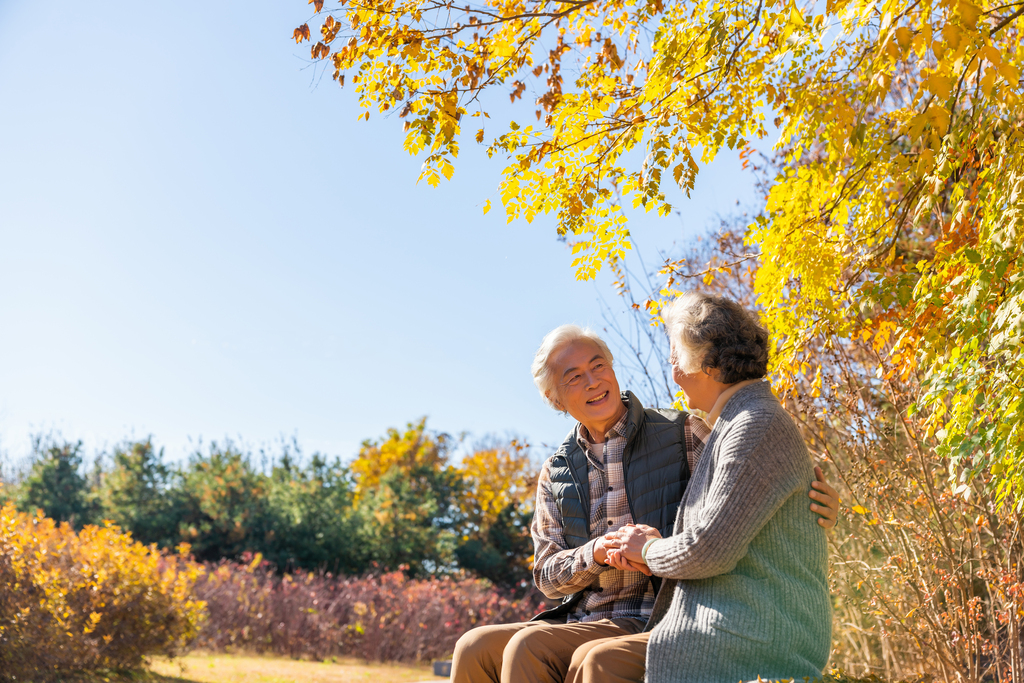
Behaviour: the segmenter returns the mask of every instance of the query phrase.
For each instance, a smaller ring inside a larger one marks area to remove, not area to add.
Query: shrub
[[[204,568],[186,559],[187,547],[180,548],[180,555],[168,555],[134,541],[113,524],[85,527],[77,534],[68,523],[56,524],[51,518],[17,512],[11,503],[0,508],[0,679],[41,681],[63,678],[70,672],[136,669],[145,655],[176,655],[195,638],[204,616],[203,603],[193,598],[193,587]]]
[[[529,598],[517,599],[483,580],[445,578],[411,579],[400,571],[358,578],[336,577],[327,572],[277,575],[258,554],[248,565],[226,562],[208,567],[208,573],[197,585],[197,593],[208,605],[210,620],[197,643],[202,649],[251,651],[317,659],[345,655],[380,661],[416,661],[440,658],[450,655],[459,636],[473,626],[526,620],[538,612],[539,601]]]

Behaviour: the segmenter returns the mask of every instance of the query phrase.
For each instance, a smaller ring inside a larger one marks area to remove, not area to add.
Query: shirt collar
[[[707,425],[713,429],[725,406],[728,402],[738,391],[747,386],[764,380],[760,378],[742,381],[731,385],[720,394],[710,412],[703,418]]]
[[[623,413],[619,420],[611,427],[605,435],[605,442],[616,436],[624,436],[629,416],[628,405],[627,408]],[[578,432],[578,439],[580,446],[587,450],[586,446],[594,444],[586,427],[581,423],[579,423]]]

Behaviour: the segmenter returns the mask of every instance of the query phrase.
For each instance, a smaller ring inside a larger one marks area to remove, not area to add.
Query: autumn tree
[[[816,461],[821,463],[846,504],[831,538],[830,585],[835,613],[831,664],[854,675],[874,674],[888,680],[908,680],[927,673],[939,680],[986,681],[1020,680],[1023,650],[1021,598],[1024,587],[1024,544],[1021,540],[1022,518],[1010,506],[996,504],[992,472],[983,472],[965,484],[950,487],[939,435],[927,433],[928,416],[920,412],[899,416],[898,406],[919,402],[928,389],[915,374],[885,376],[880,362],[893,342],[881,346],[874,335],[811,338],[800,354],[808,369],[782,397]],[[623,303],[656,300],[661,286],[680,289],[696,286],[710,293],[725,295],[757,310],[756,280],[762,264],[743,239],[750,218],[742,214],[722,220],[716,229],[681,249],[659,255],[660,273],[632,273],[615,265]],[[650,317],[640,303],[628,309],[635,323],[652,330],[655,338],[633,336],[627,342],[636,357],[656,356],[655,364],[667,364],[663,327],[650,328]],[[754,162],[774,175],[775,165],[770,159]],[[922,234],[912,251],[923,252],[929,237]],[[869,315],[879,303],[866,303],[864,313]]]
[[[396,469],[408,478],[415,478],[448,467],[448,456],[451,446],[450,436],[443,434],[432,434],[426,427],[426,417],[416,422],[407,424],[404,432],[390,427],[382,439],[363,441],[359,454],[349,467],[354,481],[354,491],[357,501],[378,487],[389,470]]]
[[[521,588],[524,581],[529,581],[533,542],[529,534],[536,477],[528,445],[521,441],[490,438],[472,448],[456,463],[451,460],[456,443],[448,435],[431,432],[423,419],[406,425],[405,430],[389,429],[382,439],[364,441],[358,457],[351,464],[356,508],[363,521],[363,547],[378,565],[393,569],[404,565],[412,574],[443,573],[461,568],[503,586]]]
[[[519,439],[497,440],[479,445],[463,458],[458,468],[461,476],[462,492],[458,499],[461,529],[455,552],[459,566],[502,586],[514,586],[521,589],[531,585],[533,546],[529,528],[532,519],[537,477],[537,470],[531,459],[529,445]]]
[[[772,364],[778,388],[795,390],[806,365],[800,354],[812,338],[870,336],[886,349],[885,372],[922,373],[932,390],[902,411],[924,411],[930,432],[938,435],[957,484],[990,470],[999,499],[1024,504],[1024,429],[1021,410],[1024,367],[1017,349],[1024,320],[1024,283],[1017,266],[1024,218],[1024,154],[1021,97],[1023,0],[829,0],[824,3],[766,0],[667,2],[663,0],[485,0],[471,4],[444,0],[347,0],[325,10],[322,0],[312,0],[320,30],[310,55],[329,62],[338,83],[354,85],[364,112],[398,110],[405,123],[405,148],[424,157],[423,178],[433,185],[452,174],[466,124],[475,140],[506,161],[499,192],[508,220],[554,213],[560,233],[572,239],[578,278],[588,278],[630,249],[625,207],[668,213],[673,198],[692,189],[699,164],[729,147],[748,157],[755,141],[776,135],[783,161],[761,215],[745,232],[749,248],[763,257],[755,288],[766,321],[779,345]],[[495,95],[509,96],[518,119],[489,133],[484,126]],[[294,31],[296,41],[312,40],[308,22]]]
[[[358,456],[350,465],[354,486],[354,502],[364,524],[361,537],[364,548],[379,567],[393,569],[403,568],[413,575],[447,572],[454,568],[455,529],[458,523],[457,498],[462,487],[458,473],[448,461],[452,444],[449,435],[433,433],[427,429],[425,418],[408,424],[403,432],[392,427],[382,439],[364,441]]]

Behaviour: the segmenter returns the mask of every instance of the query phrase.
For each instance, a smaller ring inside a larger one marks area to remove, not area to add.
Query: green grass
[[[156,683],[408,683],[433,680],[440,682],[447,679],[434,677],[429,665],[412,665],[368,663],[361,660],[345,658],[327,662],[313,662],[255,655],[191,654],[174,660],[154,658],[148,667]]]

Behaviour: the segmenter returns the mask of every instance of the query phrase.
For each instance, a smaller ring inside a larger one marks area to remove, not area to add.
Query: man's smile
[[[593,404],[598,403],[607,397],[609,392],[605,391],[600,395],[585,402],[588,404]]]

